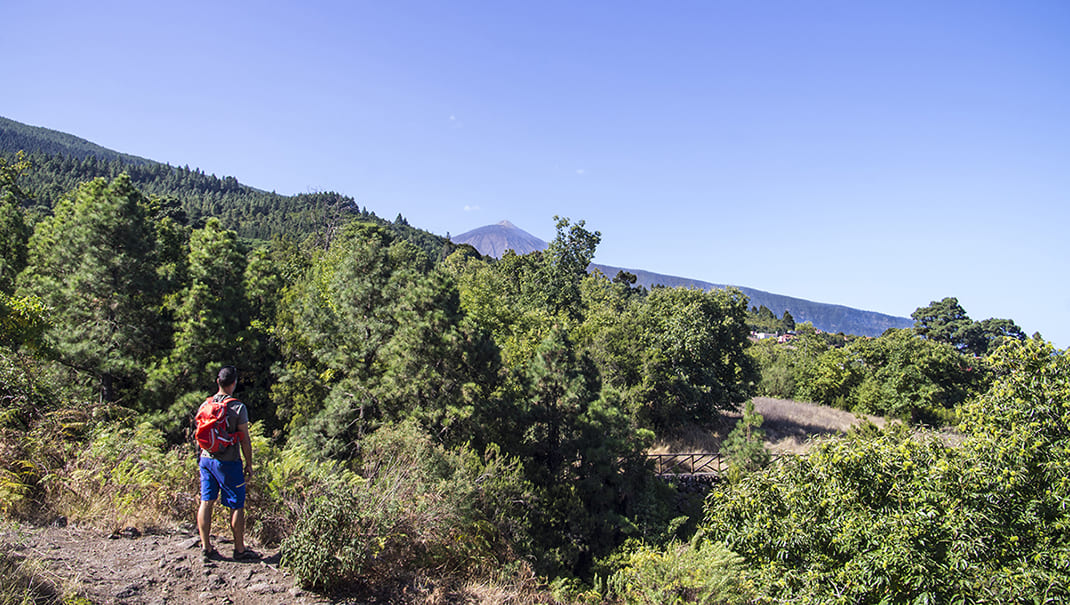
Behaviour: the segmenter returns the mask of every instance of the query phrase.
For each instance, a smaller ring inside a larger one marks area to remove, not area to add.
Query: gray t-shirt
[[[231,399],[226,403],[227,421],[227,430],[232,433],[236,432],[238,426],[249,422],[247,408],[243,403],[236,399]],[[240,441],[236,441],[235,443],[225,448],[214,454],[210,453],[205,450],[201,449],[201,456],[213,458],[222,461],[235,461],[240,459]]]

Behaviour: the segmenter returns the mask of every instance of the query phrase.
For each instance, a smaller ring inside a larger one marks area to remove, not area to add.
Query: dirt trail
[[[230,559],[230,544],[213,539],[223,557],[210,563],[202,562],[196,532],[181,531],[165,534],[140,535],[136,530],[127,530],[113,538],[94,530],[69,527],[32,528],[27,526],[7,525],[0,532],[0,548],[22,559],[39,562],[46,570],[45,575],[58,585],[100,604],[162,605],[169,604],[202,603],[245,605],[317,604],[333,602],[298,588],[293,577],[280,569],[278,549],[257,549],[264,557],[258,561],[235,561]]]

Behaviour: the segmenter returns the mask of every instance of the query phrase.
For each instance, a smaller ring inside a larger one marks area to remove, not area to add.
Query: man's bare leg
[[[231,524],[234,540],[234,553],[240,553],[245,550],[244,539],[245,520],[244,509],[233,509],[231,516]]]
[[[212,548],[210,540],[210,530],[214,501],[204,501],[202,500],[198,509],[197,516],[197,520],[201,541],[201,547],[203,552],[210,552]]]

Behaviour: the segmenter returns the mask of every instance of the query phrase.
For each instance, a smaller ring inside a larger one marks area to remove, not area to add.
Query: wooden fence
[[[678,453],[676,454],[648,454],[647,458],[653,462],[656,476],[664,478],[696,478],[717,479],[728,470],[728,462],[720,453]],[[793,456],[792,454],[772,453],[770,463],[775,463],[782,459]]]

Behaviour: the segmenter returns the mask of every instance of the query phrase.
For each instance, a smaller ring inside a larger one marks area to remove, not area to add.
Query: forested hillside
[[[444,238],[410,226],[401,215],[389,221],[358,205],[352,197],[332,192],[315,193],[286,196],[249,187],[230,176],[218,177],[188,166],[176,167],[112,151],[71,135],[0,118],[0,155],[13,164],[16,153],[23,152],[31,170],[25,170],[20,185],[30,199],[23,202],[33,209],[28,218],[31,222],[48,213],[60,198],[82,183],[97,177],[113,179],[124,172],[142,193],[158,199],[158,212],[184,225],[202,226],[209,217],[218,218],[226,228],[236,231],[241,238],[267,240],[280,234],[299,240],[313,232],[329,238],[347,221],[357,219],[372,222],[386,227],[437,257],[447,245]]]
[[[92,157],[108,161],[117,160],[133,165],[142,165],[154,163],[150,160],[111,150],[70,134],[45,128],[27,125],[0,116],[0,154],[12,155],[20,151],[50,155],[61,155],[81,159]]]
[[[786,311],[800,323],[807,322],[826,332],[875,337],[890,329],[910,328],[913,323],[910,319],[833,304],[823,303],[777,294],[742,286],[732,286],[747,296],[753,308],[766,307],[781,317]],[[622,270],[633,274],[637,277],[636,284],[650,288],[654,286],[699,288],[704,290],[725,288],[731,286],[637,270],[596,264],[592,266],[611,276]]]

